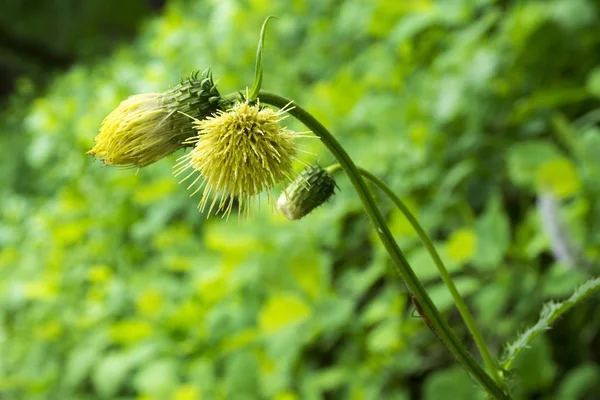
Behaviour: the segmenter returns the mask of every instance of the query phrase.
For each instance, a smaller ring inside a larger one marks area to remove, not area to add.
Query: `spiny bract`
[[[229,215],[237,198],[240,212],[248,215],[258,195],[267,190],[269,203],[273,204],[270,194],[268,190],[284,179],[291,180],[293,172],[292,164],[297,153],[296,139],[305,135],[296,133],[281,126],[284,110],[277,111],[244,101],[236,104],[230,110],[218,112],[215,116],[202,120],[194,120],[194,125],[198,131],[198,135],[186,141],[195,145],[189,153],[181,157],[174,173],[178,175],[191,168],[191,171],[182,181],[198,174],[187,188],[191,188],[197,185],[192,195],[205,188],[198,208],[203,212],[212,193],[214,198],[210,205],[208,213],[217,205],[217,210]]]

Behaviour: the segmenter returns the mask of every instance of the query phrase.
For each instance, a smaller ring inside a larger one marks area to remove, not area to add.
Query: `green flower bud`
[[[112,164],[130,167],[143,167],[151,164],[185,146],[184,141],[197,134],[189,118],[189,116],[201,121],[221,109],[221,97],[212,79],[210,72],[206,70],[200,77],[195,73],[170,90],[160,93],[141,94],[129,97],[105,118],[95,141],[95,145],[88,153],[104,160],[104,164]]]
[[[331,175],[324,169],[318,166],[310,166],[303,171],[296,178],[284,191],[279,198],[277,204],[278,209],[290,220],[297,220],[308,214],[314,209],[325,202],[334,194],[334,190],[336,186],[335,182]]]

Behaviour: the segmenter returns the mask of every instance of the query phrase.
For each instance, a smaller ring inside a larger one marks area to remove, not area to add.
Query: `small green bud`
[[[334,190],[336,186],[335,182],[331,175],[324,169],[318,166],[311,166],[302,171],[296,178],[284,191],[279,198],[277,204],[278,209],[290,220],[297,220],[303,217],[328,200],[334,194]]]
[[[178,140],[179,145],[185,140],[198,134],[190,122],[190,117],[198,120],[202,120],[212,115],[221,109],[222,98],[213,81],[211,72],[207,69],[200,76],[199,71],[192,73],[189,77],[180,79],[180,84],[164,93],[165,103],[172,113],[170,117],[172,125],[180,129],[180,134]]]

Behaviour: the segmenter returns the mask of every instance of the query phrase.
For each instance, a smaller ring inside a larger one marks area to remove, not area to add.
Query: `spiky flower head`
[[[143,167],[153,163],[183,147],[186,139],[197,134],[185,113],[200,121],[221,108],[221,98],[208,69],[199,77],[196,72],[175,87],[165,92],[134,95],[124,101],[104,119],[94,146],[88,153],[103,160],[106,165],[114,164],[129,167]]]
[[[286,188],[280,196],[277,203],[277,208],[290,220],[297,220],[305,216],[317,207],[324,203],[333,195],[336,184],[333,178],[328,171],[315,164],[302,171]]]
[[[204,211],[211,196],[214,197],[207,212],[210,213],[216,205],[218,210],[229,216],[236,198],[241,213],[248,215],[258,196],[262,192],[267,191],[269,203],[273,204],[269,191],[279,181],[292,179],[293,169],[292,164],[297,152],[296,139],[303,136],[279,125],[286,110],[277,111],[243,100],[226,111],[219,111],[215,116],[202,120],[194,120],[198,135],[186,141],[195,145],[193,149],[181,158],[176,166],[175,175],[191,170],[182,182],[196,175],[188,188],[196,187],[192,195],[204,188],[199,205],[200,211]]]

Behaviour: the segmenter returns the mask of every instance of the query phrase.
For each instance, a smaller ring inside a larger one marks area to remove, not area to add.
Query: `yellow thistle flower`
[[[293,170],[292,164],[297,153],[296,139],[305,136],[282,127],[279,123],[284,119],[285,110],[274,111],[245,101],[234,105],[230,110],[218,112],[215,116],[202,120],[194,120],[194,124],[199,134],[185,142],[196,145],[190,152],[180,158],[175,171],[176,176],[191,168],[191,171],[181,182],[197,174],[187,189],[197,186],[192,195],[204,188],[203,194],[198,207],[203,212],[212,193],[214,198],[209,207],[208,215],[218,203],[217,210],[229,215],[237,198],[240,212],[248,215],[258,196],[262,191],[267,191],[269,204],[273,204],[269,189],[282,180],[292,180]]]
[[[199,80],[195,73],[172,89],[162,93],[153,93],[134,95],[124,101],[104,119],[94,146],[88,153],[104,160],[107,165],[113,164],[129,167],[143,167],[151,164],[185,146],[184,141],[195,134],[194,128],[184,113],[198,119],[203,119],[219,109],[221,99],[208,70]]]

